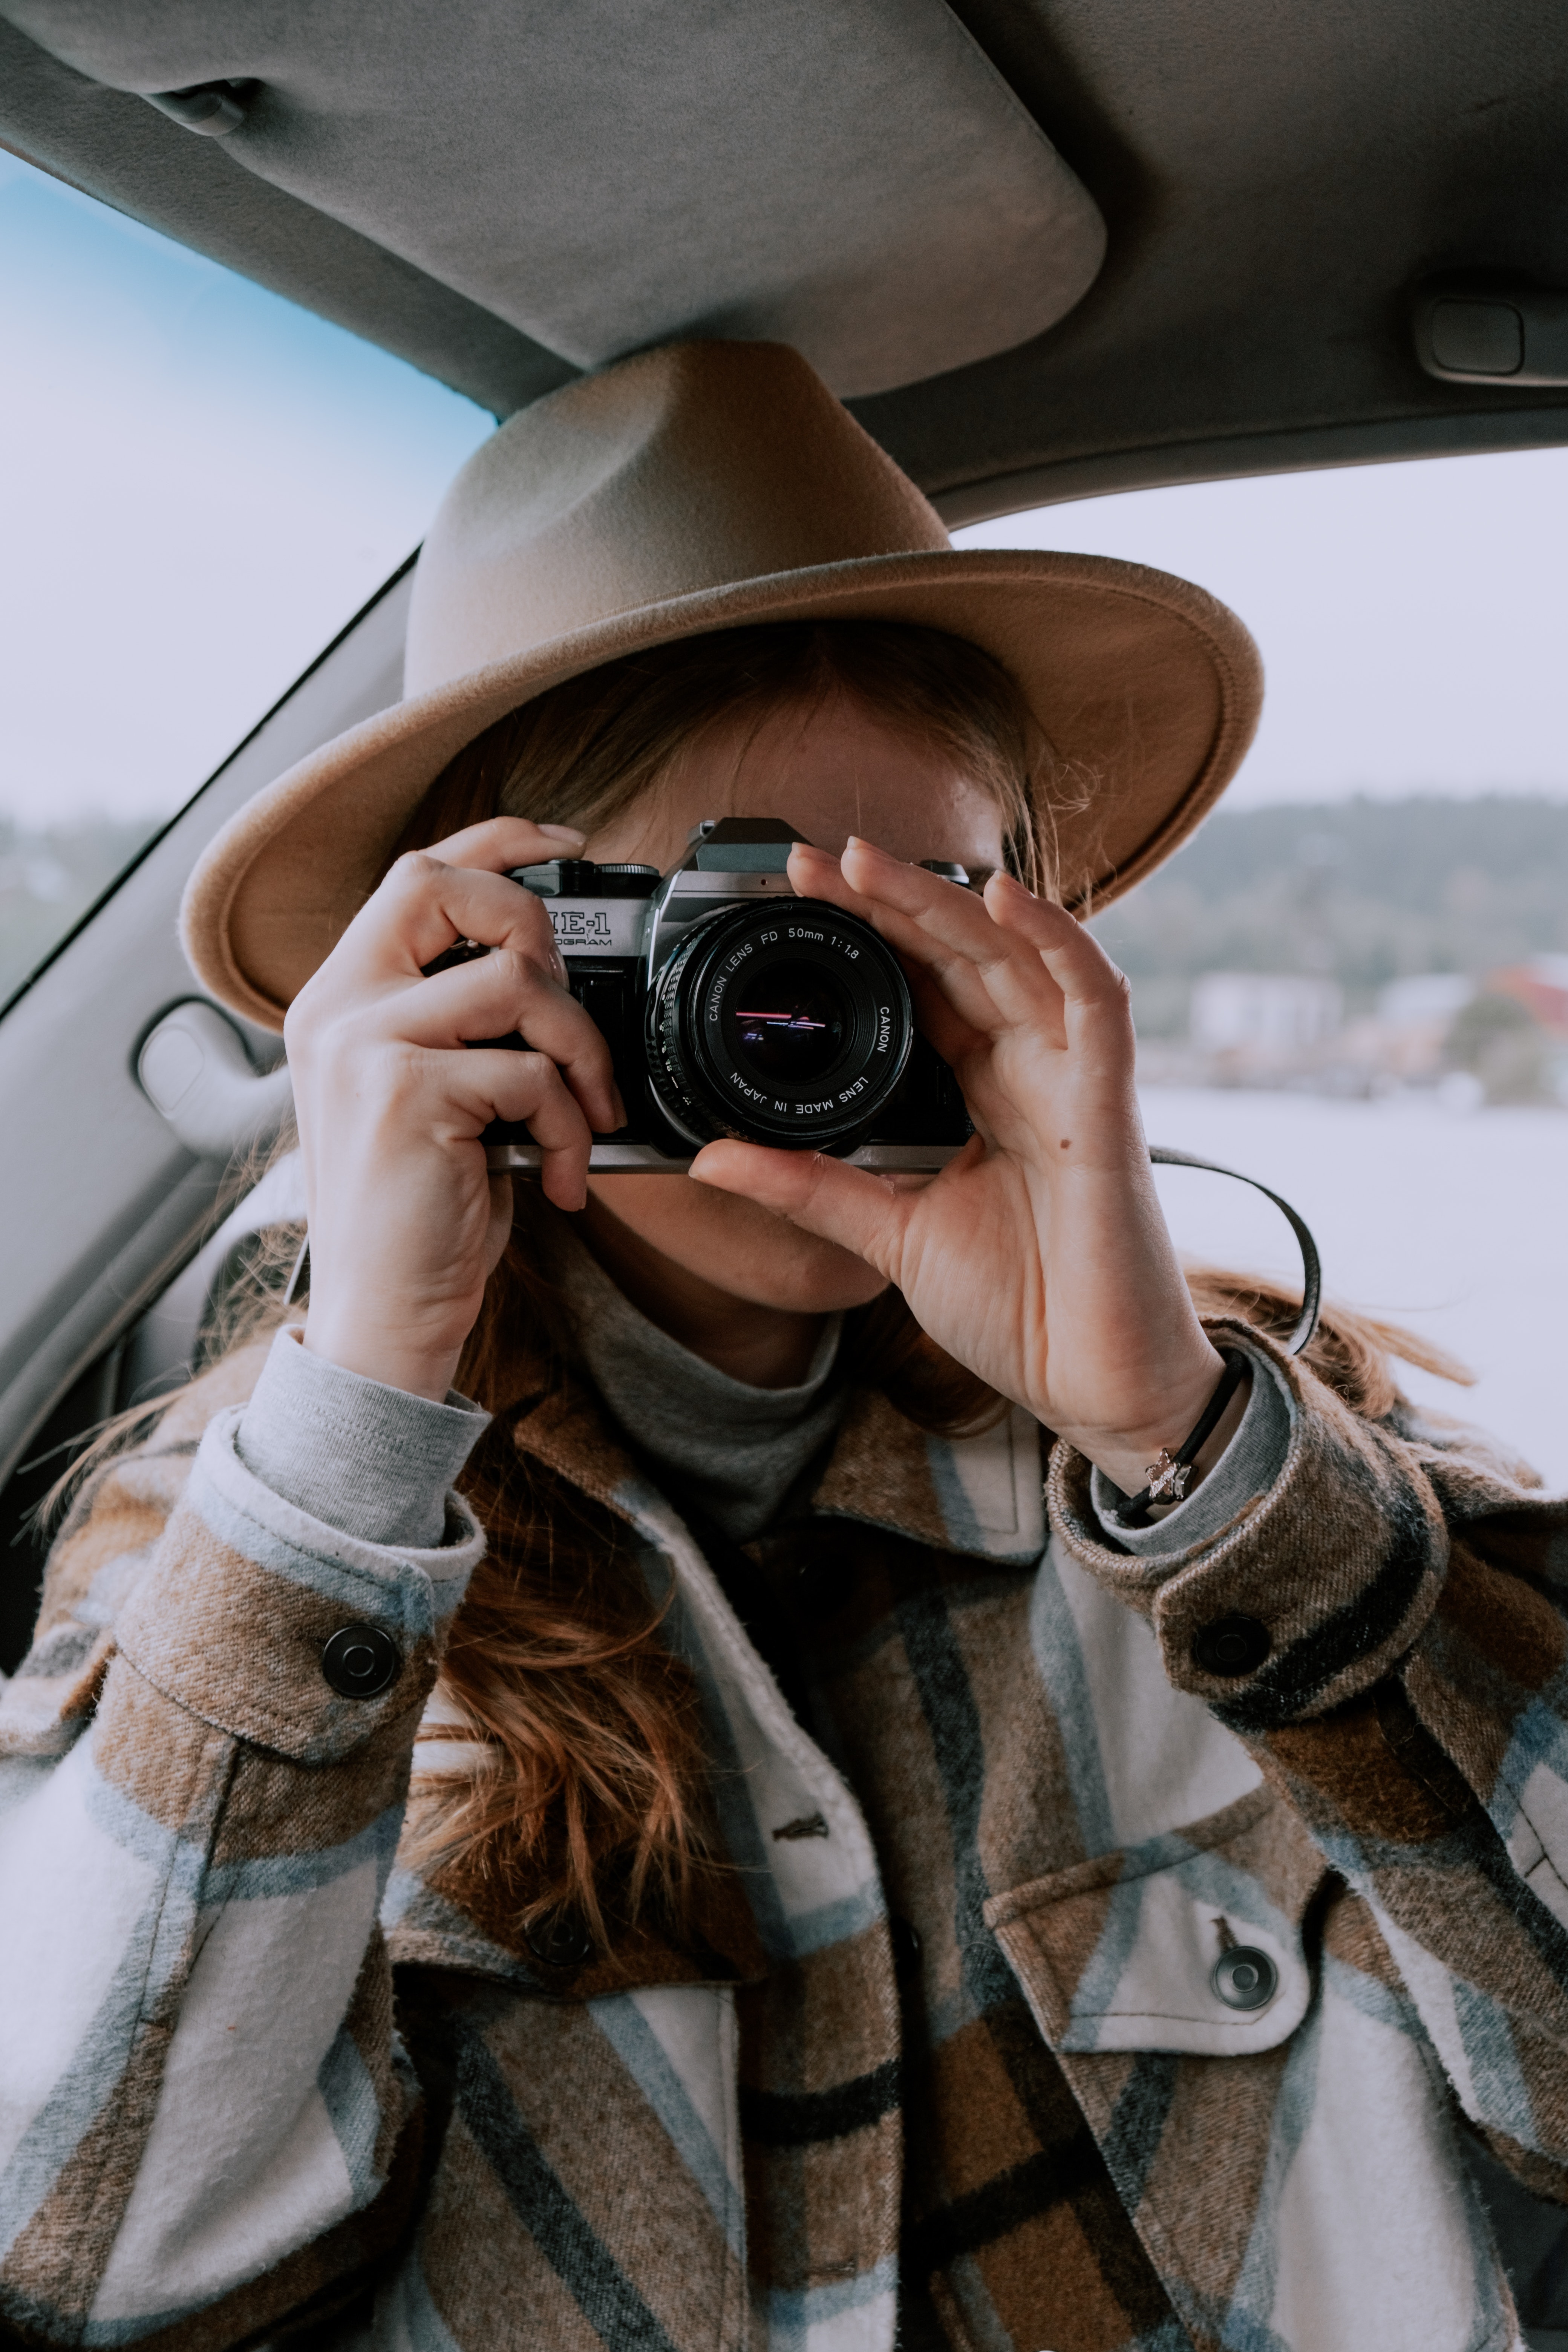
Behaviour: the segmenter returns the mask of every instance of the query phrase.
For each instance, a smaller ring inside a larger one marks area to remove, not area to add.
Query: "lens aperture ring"
[[[720,916],[694,925],[658,973],[647,998],[645,1036],[649,1077],[653,1091],[666,1117],[686,1139],[700,1146],[731,1132],[713,1120],[689,1084],[679,1042],[679,1010],[684,977],[705,932]]]
[[[908,989],[897,960],[869,926],[823,901],[794,899],[732,907],[695,925],[657,977],[649,996],[647,1039],[650,1076],[668,1117],[695,1141],[727,1135],[795,1149],[846,1150],[866,1133],[903,1076],[915,1031]]]

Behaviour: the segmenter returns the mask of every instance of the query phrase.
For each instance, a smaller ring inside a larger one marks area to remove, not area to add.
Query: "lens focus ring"
[[[657,977],[648,1000],[647,1044],[650,1076],[666,1116],[695,1143],[727,1135],[789,1148],[845,1150],[866,1133],[902,1077],[915,1032],[908,990],[897,961],[868,925],[821,901],[795,899],[731,908],[695,925]]]

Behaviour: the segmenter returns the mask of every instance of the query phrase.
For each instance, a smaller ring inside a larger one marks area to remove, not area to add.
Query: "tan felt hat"
[[[1118,561],[1048,552],[954,551],[933,508],[794,351],[775,343],[705,341],[655,349],[575,382],[514,416],[468,460],[446,496],[418,562],[408,625],[405,699],[314,751],[250,801],[215,838],[191,877],[181,917],[186,953],[203,986],[238,1013],[272,1028],[377,884],[419,801],[451,757],[494,721],[558,683],[637,650],[706,631],[784,619],[899,621],[939,628],[981,646],[1014,675],[1074,782],[1068,805],[1052,814],[1065,898],[1076,909],[1105,904],[1151,871],[1193,831],[1240,764],[1260,711],[1261,664],[1246,627],[1211,595],[1170,575]]]

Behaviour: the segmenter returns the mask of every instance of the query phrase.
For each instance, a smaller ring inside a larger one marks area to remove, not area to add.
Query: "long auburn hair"
[[[618,1522],[522,1455],[509,1435],[521,1407],[574,1377],[576,1349],[567,1302],[551,1277],[552,1210],[534,1188],[518,1185],[514,1231],[463,1355],[458,1382],[496,1416],[464,1483],[489,1538],[448,1646],[443,1678],[459,1737],[478,1731],[489,1767],[420,1779],[413,1851],[498,1927],[526,1931],[548,1913],[574,1910],[601,1942],[648,1905],[666,1921],[689,1917],[712,1856],[705,1813],[706,1762],[691,1678],[661,1639],[659,1616]],[[940,748],[998,804],[1007,865],[1037,890],[1056,887],[1048,830],[1036,819],[1056,773],[1054,757],[1011,677],[984,652],[942,632],[896,624],[771,624],[706,635],[625,658],[556,688],[499,721],[454,758],[424,799],[398,848],[422,847],[500,813],[602,830],[677,774],[688,749],[723,728],[733,743],[737,776],[757,729],[782,707],[807,712],[838,697],[853,699],[920,742]],[[880,1391],[917,1425],[944,1434],[981,1429],[1005,1410],[1001,1398],[929,1340],[895,1291],[847,1318],[842,1364],[846,1378]]]
[[[707,1816],[707,1760],[691,1675],[661,1638],[660,1617],[623,1523],[519,1449],[510,1433],[525,1410],[581,1375],[571,1308],[552,1271],[562,1219],[534,1187],[518,1184],[514,1228],[463,1353],[458,1384],[495,1416],[462,1481],[489,1539],[449,1642],[442,1679],[448,1719],[417,1754],[409,1852],[505,1940],[564,1910],[577,1915],[601,1947],[647,1916],[677,1933],[700,1906],[718,1866]],[[1077,787],[1040,733],[1011,677],[988,655],[942,632],[898,624],[769,624],[692,638],[621,660],[558,687],[499,721],[457,755],[430,787],[398,847],[423,847],[499,813],[601,829],[673,776],[689,745],[721,726],[732,731],[739,769],[754,730],[776,709],[849,697],[918,740],[941,745],[1000,808],[1007,866],[1037,891],[1057,891],[1049,814]],[[897,1291],[847,1318],[842,1370],[929,1433],[972,1434],[1001,1417],[1005,1402],[924,1335]],[[1305,1360],[1356,1408],[1378,1418],[1398,1401],[1389,1353],[1450,1378],[1468,1377],[1448,1357],[1411,1335],[1339,1308],[1325,1316]],[[300,1230],[277,1229],[233,1296],[223,1331],[209,1337],[208,1360],[279,1321],[279,1276],[298,1248]],[[1297,1307],[1281,1286],[1208,1269],[1189,1277],[1201,1312],[1235,1314],[1279,1335],[1289,1329]]]

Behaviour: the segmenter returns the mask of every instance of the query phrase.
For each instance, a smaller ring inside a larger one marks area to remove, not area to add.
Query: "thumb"
[[[719,1190],[748,1197],[802,1228],[857,1254],[879,1272],[895,1280],[903,1232],[913,1196],[896,1190],[891,1181],[819,1153],[778,1150],[727,1139],[706,1146],[690,1165],[690,1178]]]

